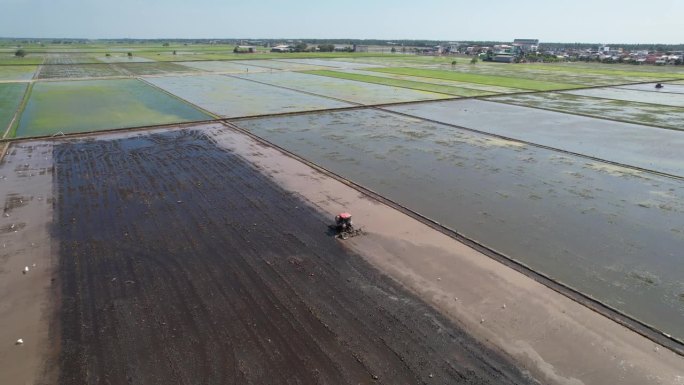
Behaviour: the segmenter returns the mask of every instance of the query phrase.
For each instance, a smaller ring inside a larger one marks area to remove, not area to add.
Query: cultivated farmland
[[[4,135],[4,133],[14,116],[21,102],[28,84],[20,83],[0,83],[0,130]]]
[[[210,116],[175,98],[138,80],[126,79],[122,80],[95,80],[64,82],[52,82],[36,83],[16,129],[16,136],[27,136],[50,135],[60,132],[66,133],[179,122],[209,119]]]
[[[0,198],[5,200],[0,237],[0,383],[200,383],[233,384],[292,383],[545,383],[656,384],[678,378],[684,363],[684,280],[680,254],[684,247],[683,84],[684,72],[673,66],[614,66],[595,64],[469,64],[470,58],[363,53],[274,53],[236,54],[222,45],[107,43],[70,47],[29,45],[26,59],[0,56],[0,127],[7,131],[0,170]],[[363,235],[341,241],[330,226],[336,214],[349,210]]]
[[[220,116],[231,117],[258,115],[348,107],[352,106],[351,104],[281,88],[274,87],[237,78],[219,75],[205,75],[189,77],[169,77],[149,78],[149,82],[190,102],[202,108]]]
[[[327,220],[240,158],[216,146],[208,137],[195,130],[153,133],[105,140],[66,142],[54,147],[56,196],[60,203],[54,227],[60,241],[60,272],[63,278],[62,345],[60,384],[80,384],[104,376],[119,384],[132,376],[143,383],[173,383],[192,378],[192,382],[260,384],[280,377],[311,383],[362,383],[374,377],[390,383],[414,382],[434,376],[450,381],[462,381],[528,384],[522,373],[476,342],[406,292],[374,271],[363,259],[349,252],[321,231]],[[397,297],[399,301],[386,302],[386,293]]]

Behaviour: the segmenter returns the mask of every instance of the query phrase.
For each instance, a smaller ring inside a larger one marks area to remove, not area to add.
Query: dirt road
[[[502,355],[484,347],[443,316],[375,270],[364,260],[325,232],[329,221],[241,158],[217,146],[198,131],[187,130],[109,140],[71,140],[54,146],[56,207],[52,234],[58,238],[62,290],[60,384],[420,384],[523,384],[532,382]]]

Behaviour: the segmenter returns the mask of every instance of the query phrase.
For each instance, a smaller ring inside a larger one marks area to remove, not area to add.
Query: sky
[[[453,41],[466,40],[510,41],[515,38],[536,38],[543,42],[638,43],[684,44],[684,0],[469,0],[317,0],[251,0],[36,0],[0,0],[0,37],[95,38],[282,38],[295,39],[318,38],[391,39],[423,39]]]

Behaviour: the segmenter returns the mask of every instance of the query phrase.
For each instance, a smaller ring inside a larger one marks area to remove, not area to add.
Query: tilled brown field
[[[199,131],[173,131],[109,140],[75,140],[54,146],[56,199],[54,234],[60,241],[60,272],[62,289],[60,379],[61,384],[434,384],[507,384],[532,382],[505,358],[481,345],[432,309],[369,266],[361,257],[345,250],[344,245],[326,232],[328,220],[237,156],[218,147]]]

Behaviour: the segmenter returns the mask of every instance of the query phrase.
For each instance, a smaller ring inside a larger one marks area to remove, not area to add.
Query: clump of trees
[[[478,58],[479,57],[475,56],[470,60],[470,64],[477,64],[478,60]]]
[[[127,55],[130,59],[133,55],[132,52],[127,52]]]
[[[17,50],[16,50],[14,55],[17,57],[18,57],[22,58],[26,56],[26,51],[23,49],[19,49]]]
[[[332,44],[320,44],[322,45],[318,45],[318,50],[321,52],[333,52],[335,48],[336,47]]]
[[[306,52],[308,47],[309,46],[305,43],[299,43],[294,46],[294,52]]]

